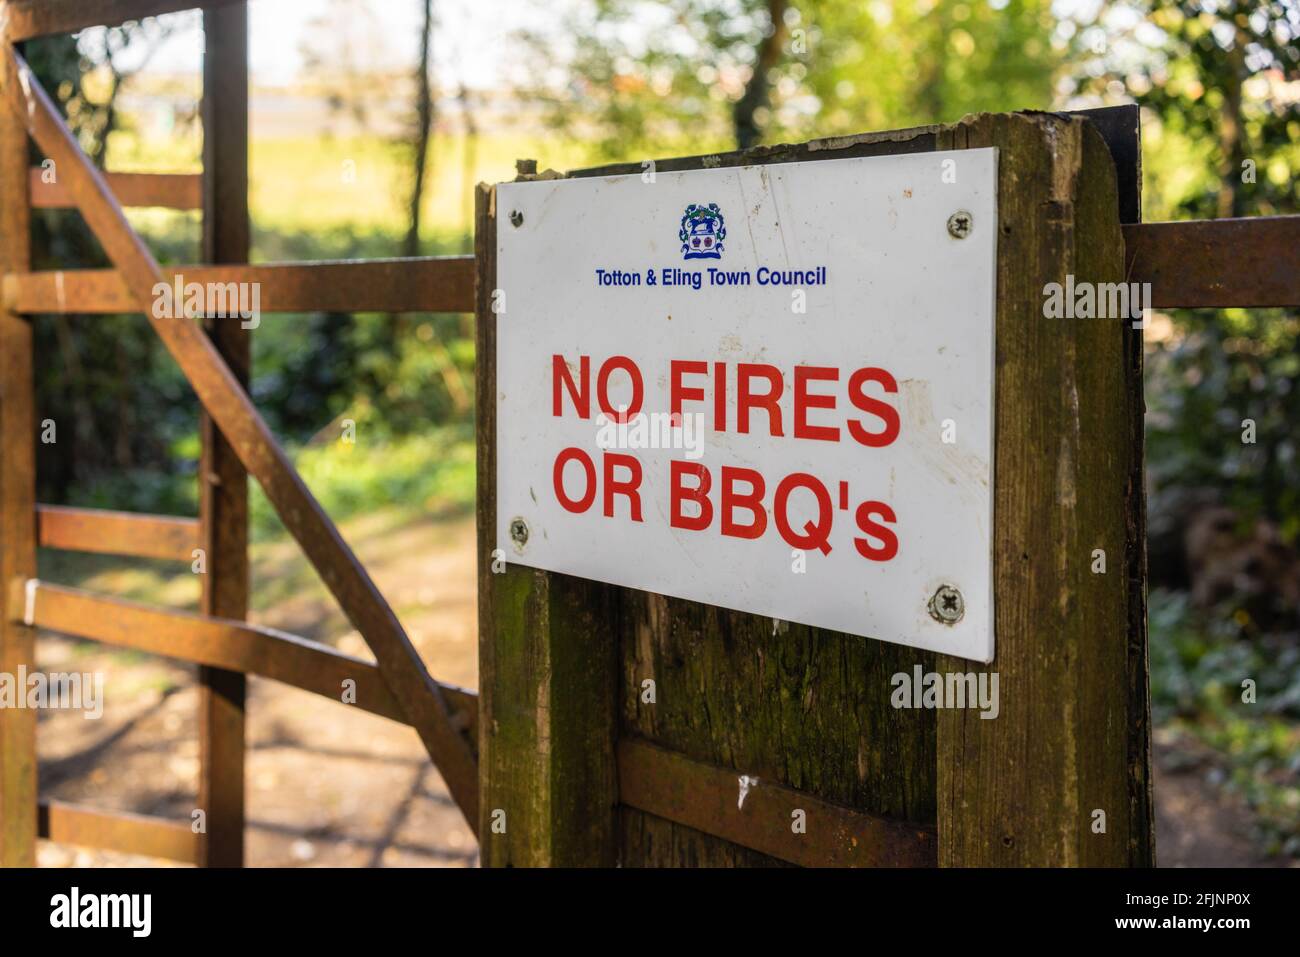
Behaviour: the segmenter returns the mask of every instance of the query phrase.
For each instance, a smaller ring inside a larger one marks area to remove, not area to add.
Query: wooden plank
[[[999,148],[999,221],[994,513],[994,585],[996,658],[986,669],[999,676],[1000,710],[994,721],[969,708],[938,711],[938,817],[941,866],[1139,866],[1152,864],[1150,821],[1141,797],[1149,786],[1146,702],[1133,696],[1138,671],[1145,691],[1146,633],[1140,598],[1145,576],[1137,563],[1144,534],[1139,433],[1142,419],[1140,334],[1127,321],[1043,320],[1042,303],[1047,282],[1120,282],[1124,273],[1115,170],[1100,134],[1085,120],[1050,114],[982,115],[951,129],[940,139],[953,148]],[[937,670],[948,673],[976,671],[969,661],[943,656]],[[1093,573],[1098,548],[1106,553],[1106,573]]]
[[[1128,453],[1129,476],[1126,483],[1125,538],[1123,573],[1127,580],[1128,617],[1127,650],[1127,727],[1125,731],[1128,767],[1129,862],[1143,866],[1155,866],[1155,812],[1151,766],[1151,712],[1147,622],[1147,520],[1145,490],[1145,457],[1144,338],[1136,335],[1123,338],[1128,431],[1123,440]],[[1133,107],[1135,129],[1126,133],[1123,127],[1107,136],[1104,125],[1101,129],[1115,163],[1122,229],[1141,222],[1142,188],[1140,109]]]
[[[249,472],[257,478],[272,505],[355,627],[372,647],[386,681],[412,722],[474,832],[478,829],[478,794],[476,758],[469,742],[451,721],[448,705],[391,609],[302,480],[230,370],[201,329],[189,320],[150,317],[150,322]],[[2,79],[6,104],[23,118],[36,143],[59,165],[85,219],[141,304],[148,303],[162,274],[152,255],[130,227],[102,177],[80,149],[42,87],[15,49],[5,48]]]
[[[186,863],[198,863],[198,835],[194,834],[190,823],[121,812],[107,812],[56,801],[40,801],[38,827],[40,837],[57,843],[77,845]]]
[[[11,43],[42,36],[77,32],[87,27],[98,26],[116,26],[128,21],[201,7],[213,8],[235,3],[241,0],[11,0],[7,4],[9,21],[6,33]]]
[[[933,151],[936,147],[936,139],[943,126],[929,125],[886,132],[871,132],[813,140],[804,143],[754,147],[746,150],[653,159],[654,169],[658,172],[670,172],[804,161],[825,158],[847,158]],[[644,172],[643,161],[620,162],[573,171],[570,175],[585,178],[634,174],[639,175]]]
[[[1152,307],[1165,308],[1300,307],[1300,269],[1295,258],[1300,246],[1300,215],[1286,216],[1136,224],[1123,227],[1123,241],[1127,251],[1126,274],[1129,281],[1151,283]]]
[[[257,284],[261,313],[329,311],[346,312],[468,312],[474,309],[474,260],[472,256],[382,260],[209,266],[167,266],[163,281],[188,283]],[[69,270],[63,271],[26,272],[4,276],[3,295],[8,307],[21,314],[58,313],[99,314],[137,313],[145,311],[116,270]]]
[[[106,173],[106,180],[122,207],[156,207],[188,210],[201,209],[203,176],[196,174]],[[32,208],[75,208],[74,199],[59,181],[45,182],[43,168],[33,167],[29,172]]]
[[[763,780],[805,792],[832,804],[929,828],[936,822],[935,712],[891,707],[891,677],[919,665],[933,671],[935,656],[918,650],[631,590],[620,591],[607,631],[619,635],[621,735],[634,735],[707,765],[741,767]],[[732,842],[631,808],[621,814],[621,863],[626,866],[770,866],[781,862],[752,848],[756,842]],[[675,171],[934,151],[940,127],[923,127],[699,157],[656,161],[656,169]],[[640,163],[575,172],[583,177],[641,171]],[[642,701],[643,681],[655,681],[656,704]]]
[[[35,447],[37,428],[34,391],[32,330],[28,321],[6,309],[0,309],[0,583],[24,579],[36,573],[35,488]],[[37,712],[31,709],[0,709],[0,866],[34,866],[37,789],[36,735]],[[28,148],[21,123],[7,110],[0,110],[0,233],[0,271],[24,271],[30,267],[30,218],[27,190]],[[0,672],[15,675],[21,665],[34,670],[34,630],[12,620],[12,608],[6,606],[0,624]]]
[[[244,2],[204,12],[205,41],[202,115],[204,128],[203,225],[203,259],[218,264],[247,262],[251,232],[248,204],[248,12]],[[245,804],[245,728],[246,678],[241,672],[201,666],[198,671],[200,763],[198,803],[206,812],[206,831],[200,844],[203,866],[239,867],[243,865]],[[200,606],[205,615],[240,621],[247,617],[249,597],[248,529],[249,521],[248,476],[242,463],[208,413],[200,410],[200,529],[207,563]],[[246,392],[251,366],[251,333],[242,323],[205,318],[203,327],[213,346]]]
[[[1141,188],[1142,176],[1141,153],[1141,110],[1137,104],[1124,104],[1116,106],[1070,111],[1069,115],[1083,116],[1092,122],[1105,141],[1115,166],[1116,172],[1120,222],[1125,225],[1141,222]]]
[[[410,722],[374,664],[323,645],[274,629],[192,613],[155,607],[59,585],[36,582],[32,598],[33,622],[36,627],[216,668],[261,676],[337,701],[343,701],[344,681],[355,682],[356,708],[405,724]],[[439,685],[452,707],[454,724],[469,731],[477,727],[477,696],[452,685]],[[22,582],[10,589],[15,605],[27,596]],[[19,605],[19,621],[25,607]]]
[[[619,798],[622,804],[792,863],[807,866],[870,867],[934,867],[937,859],[937,840],[934,827],[894,821],[821,800],[817,797],[753,775],[742,775],[737,771],[715,767],[642,741],[624,738],[618,745]],[[804,830],[797,833],[794,824],[801,810]]]
[[[482,728],[480,740],[480,844],[482,866],[609,866],[617,862],[617,790],[615,752],[617,666],[610,589],[599,584],[500,563],[511,546],[495,541],[496,407],[496,317],[491,308],[496,271],[494,190],[481,186],[476,197],[476,247],[480,263],[477,320],[477,458],[478,581]]]
[[[1147,538],[1144,467],[1145,443],[1144,401],[1142,395],[1144,344],[1141,336],[1124,336],[1123,344],[1129,406],[1128,431],[1124,439],[1129,461],[1126,540],[1123,568],[1128,584],[1128,706],[1127,753],[1129,768],[1130,861],[1141,864],[1154,863],[1154,804],[1150,766],[1151,743],[1149,674],[1146,623]],[[1079,112],[1093,122],[1106,144],[1115,167],[1120,221],[1125,230],[1142,220],[1142,153],[1140,108],[1134,104]]]
[[[192,519],[40,504],[36,510],[38,543],[40,547],[63,550],[191,562],[199,545],[198,522]]]

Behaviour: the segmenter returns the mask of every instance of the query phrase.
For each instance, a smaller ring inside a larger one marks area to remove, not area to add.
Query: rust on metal
[[[166,266],[162,281],[170,283],[224,283],[258,284],[260,312],[267,313],[327,311],[340,312],[459,312],[474,311],[474,258],[467,256],[402,259],[245,265]],[[4,303],[19,314],[62,313],[107,314],[142,312],[141,305],[118,271],[109,269],[29,272],[4,277]]]
[[[63,550],[191,562],[199,545],[197,521],[187,518],[129,513],[109,510],[75,508],[40,504],[36,508],[38,543],[41,547]]]
[[[1300,215],[1134,224],[1123,226],[1128,281],[1151,284],[1151,307],[1164,308],[1300,307],[1300,270],[1296,263],[1296,250],[1300,249]]]
[[[619,803],[802,866],[933,867],[937,861],[936,828],[887,819],[838,805],[767,779],[698,762],[683,755],[640,740],[624,739],[618,746]],[[801,819],[804,829],[798,833],[795,826]]]
[[[150,322],[198,395],[200,401],[251,474],[257,478],[273,507],[352,623],[373,650],[383,676],[412,723],[474,833],[478,832],[478,789],[476,760],[470,743],[453,722],[449,705],[385,599],[296,471],[230,369],[202,330],[188,319],[162,318],[147,313]],[[104,179],[82,151],[47,94],[16,50],[6,45],[2,75],[8,105],[22,117],[34,141],[57,164],[85,220],[142,308],[152,301],[154,287],[165,280],[155,259],[130,225]]]
[[[37,828],[39,837],[55,842],[108,850],[192,864],[198,862],[199,836],[193,832],[191,823],[119,812],[110,813],[57,801],[40,801]]]

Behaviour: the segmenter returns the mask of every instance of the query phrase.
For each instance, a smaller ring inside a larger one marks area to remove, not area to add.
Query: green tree
[[[1106,101],[1137,100],[1144,108],[1144,213],[1149,220],[1288,214],[1300,209],[1300,8],[1294,1],[1242,2],[1238,0],[1145,0],[1106,4],[1091,21],[1069,24],[1076,55],[1073,93]],[[1187,502],[1210,495],[1250,515],[1273,518],[1292,543],[1300,536],[1300,473],[1295,427],[1300,418],[1300,319],[1293,310],[1232,310],[1173,313],[1173,324],[1152,348],[1148,368],[1149,469],[1154,489],[1151,511],[1153,536],[1165,528],[1177,537],[1187,521]],[[1246,419],[1254,423],[1254,442],[1243,441]],[[1271,254],[1294,257],[1295,250],[1278,250]]]
[[[145,471],[176,468],[172,447],[194,432],[197,406],[150,328],[139,316],[78,316],[61,314],[33,319],[37,354],[45,359],[37,364],[36,384],[38,413],[57,423],[59,442],[38,445],[41,496],[60,501],[78,484],[85,491],[107,475],[135,476],[140,498],[116,503],[123,507],[175,508],[186,504],[159,492],[159,481],[144,478]],[[151,20],[108,29],[89,30],[76,37],[53,37],[27,42],[23,53],[40,81],[62,107],[70,127],[93,162],[103,166],[110,135],[129,126],[116,108],[125,82],[148,58],[174,27]],[[36,210],[33,214],[33,268],[38,269],[104,268],[111,265],[79,214],[71,210]],[[152,247],[163,261],[194,261],[196,237],[179,234],[155,239]],[[33,147],[32,162],[39,165],[45,158]],[[60,170],[47,168],[46,174],[57,177]],[[134,44],[130,58],[122,54]]]
[[[624,159],[651,154],[701,151],[958,119],[967,112],[1050,107],[1062,50],[1051,41],[1054,23],[1047,0],[900,0],[863,3],[840,0],[679,0],[664,4],[637,0],[589,0],[570,13],[555,30],[523,35],[533,77],[544,81],[519,92],[539,105],[554,128],[574,138],[593,142],[595,157]]]

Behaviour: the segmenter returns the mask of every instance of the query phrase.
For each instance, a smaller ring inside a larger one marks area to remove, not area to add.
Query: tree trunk
[[[416,77],[417,95],[417,127],[415,132],[413,164],[414,176],[409,206],[409,226],[403,248],[403,255],[407,257],[417,256],[419,252],[419,237],[421,217],[421,205],[426,175],[427,157],[434,111],[430,74],[431,62],[431,41],[433,10],[433,0],[423,0],[423,18],[418,72]]]
[[[781,46],[786,34],[784,15],[788,5],[787,0],[768,0],[769,30],[758,45],[752,74],[740,99],[736,102],[733,112],[733,118],[736,141],[739,149],[746,149],[758,144],[763,132],[756,118],[757,111],[769,104],[770,86],[767,75],[780,59]]]
[[[1244,60],[1245,31],[1238,31],[1234,46],[1227,54],[1228,68],[1226,72],[1223,94],[1224,98],[1219,130],[1220,150],[1220,186],[1217,198],[1217,215],[1220,219],[1241,216],[1238,185],[1242,171],[1242,161],[1244,157],[1244,132],[1242,124],[1242,80],[1246,68]]]

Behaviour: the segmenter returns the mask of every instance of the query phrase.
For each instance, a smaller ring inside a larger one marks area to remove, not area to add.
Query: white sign
[[[996,150],[986,149],[874,158],[838,159],[740,168],[505,184],[497,189],[497,544],[506,561],[987,662],[993,658],[991,518],[996,221]]]

